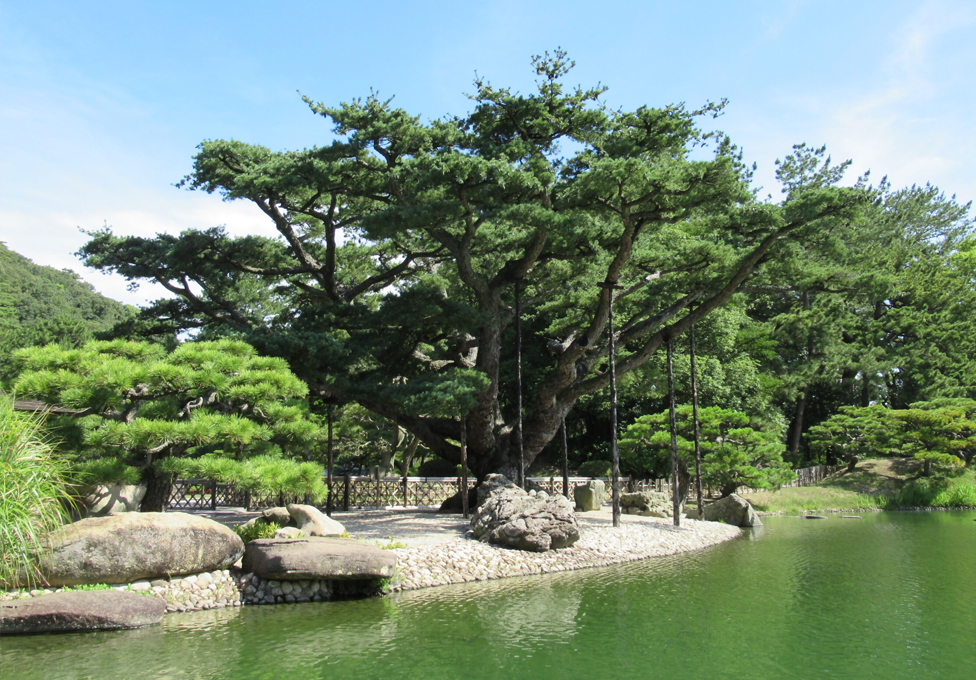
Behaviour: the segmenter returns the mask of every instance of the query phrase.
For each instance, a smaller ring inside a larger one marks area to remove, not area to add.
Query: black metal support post
[[[466,430],[466,416],[461,416],[461,435],[460,439],[461,447],[461,490],[462,512],[465,519],[469,518],[468,478],[467,459]]]
[[[526,485],[525,478],[523,440],[522,388],[522,343],[521,320],[521,302],[520,297],[521,279],[515,279],[515,315],[517,343],[517,433],[518,457],[518,486],[525,489]]]
[[[333,431],[334,405],[329,403],[327,409],[327,484],[328,492],[326,510],[326,515],[331,516],[333,508],[333,496],[334,492],[333,485],[334,454],[333,447]]]
[[[675,526],[680,526],[680,497],[677,446],[676,413],[673,372],[673,338],[668,334],[667,341],[667,375],[671,446],[672,470],[672,482],[673,522]]]
[[[568,445],[565,418],[563,416],[561,424],[563,451],[562,471],[563,483],[563,495],[569,499],[568,459]]]
[[[696,366],[696,352],[695,327],[693,323],[690,328],[690,359],[693,417],[696,481],[696,488],[698,515],[698,520],[704,520],[703,495],[701,470],[702,466],[702,459],[700,437],[700,426],[698,408],[698,396]]]
[[[613,291],[624,287],[622,285],[611,282],[602,282],[599,287],[606,289],[609,297],[608,306],[609,341],[610,380],[611,402],[611,432],[612,454],[612,527],[620,527],[620,493],[619,452],[617,440],[617,394],[615,364],[615,333],[613,315]]]

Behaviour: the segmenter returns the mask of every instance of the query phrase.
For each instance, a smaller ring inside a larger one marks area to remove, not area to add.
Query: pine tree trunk
[[[790,453],[792,460],[796,462],[799,461],[799,450],[803,426],[803,421],[806,406],[811,390],[809,383],[803,389],[797,403],[791,436]]]
[[[720,494],[722,498],[727,497],[735,493],[739,486],[739,483],[728,483],[730,484],[723,485],[720,489]]]
[[[171,494],[174,480],[172,474],[158,474],[151,466],[144,471],[144,482],[147,488],[146,493],[140,505],[140,512],[164,512]]]

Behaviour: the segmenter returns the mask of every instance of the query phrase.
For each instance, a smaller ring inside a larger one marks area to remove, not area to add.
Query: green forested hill
[[[91,285],[83,281],[73,272],[35,264],[30,260],[10,250],[0,241],[0,384],[9,379],[12,368],[10,354],[15,348],[57,342],[77,346],[132,316],[135,312],[134,308],[98,294]]]

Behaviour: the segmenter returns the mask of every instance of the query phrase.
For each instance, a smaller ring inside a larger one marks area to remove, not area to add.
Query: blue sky
[[[759,166],[756,181],[777,198],[773,163],[796,143],[825,144],[835,160],[853,159],[850,181],[869,168],[876,179],[887,174],[896,187],[931,182],[964,202],[976,197],[973,75],[976,71],[976,2],[959,0],[736,1],[554,2],[280,2],[126,2],[0,1],[0,240],[40,264],[72,268],[106,295],[134,303],[156,296],[151,286],[129,294],[122,280],[85,270],[72,254],[87,238],[77,230],[111,225],[117,233],[147,235],[225,224],[232,233],[274,233],[258,209],[172,186],[189,171],[195,146],[207,138],[234,138],[283,150],[328,143],[329,124],[309,112],[298,92],[329,104],[367,95],[371,87],[409,111],[430,118],[466,112],[475,71],[496,85],[531,90],[530,56],[562,46],[577,63],[569,82],[610,87],[604,98],[612,107],[731,100],[725,115],[716,122]]]

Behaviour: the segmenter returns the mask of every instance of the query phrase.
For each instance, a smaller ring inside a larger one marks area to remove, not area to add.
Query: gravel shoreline
[[[391,585],[393,590],[410,590],[476,581],[568,571],[617,564],[700,549],[738,537],[741,533],[740,528],[720,523],[685,520],[681,527],[674,527],[669,520],[643,518],[642,522],[628,522],[616,528],[610,526],[582,527],[580,540],[573,547],[541,553],[534,553],[499,547],[466,537],[440,544],[397,549],[399,575]]]
[[[383,544],[377,536],[384,536],[409,546],[394,550],[398,559],[397,574],[388,585],[389,591],[403,591],[461,583],[569,571],[604,566],[701,549],[741,536],[740,528],[724,524],[685,519],[680,527],[674,527],[670,519],[624,516],[620,527],[611,527],[609,511],[579,515],[582,536],[573,547],[541,553],[527,552],[480,542],[463,532],[469,525],[457,517],[425,512],[375,512],[345,518],[361,540]],[[163,599],[170,613],[249,605],[320,601],[367,594],[351,582],[333,581],[268,581],[235,568],[168,579],[146,580],[110,586],[118,590],[140,592]],[[63,590],[58,588],[0,590],[0,601],[39,596]]]

